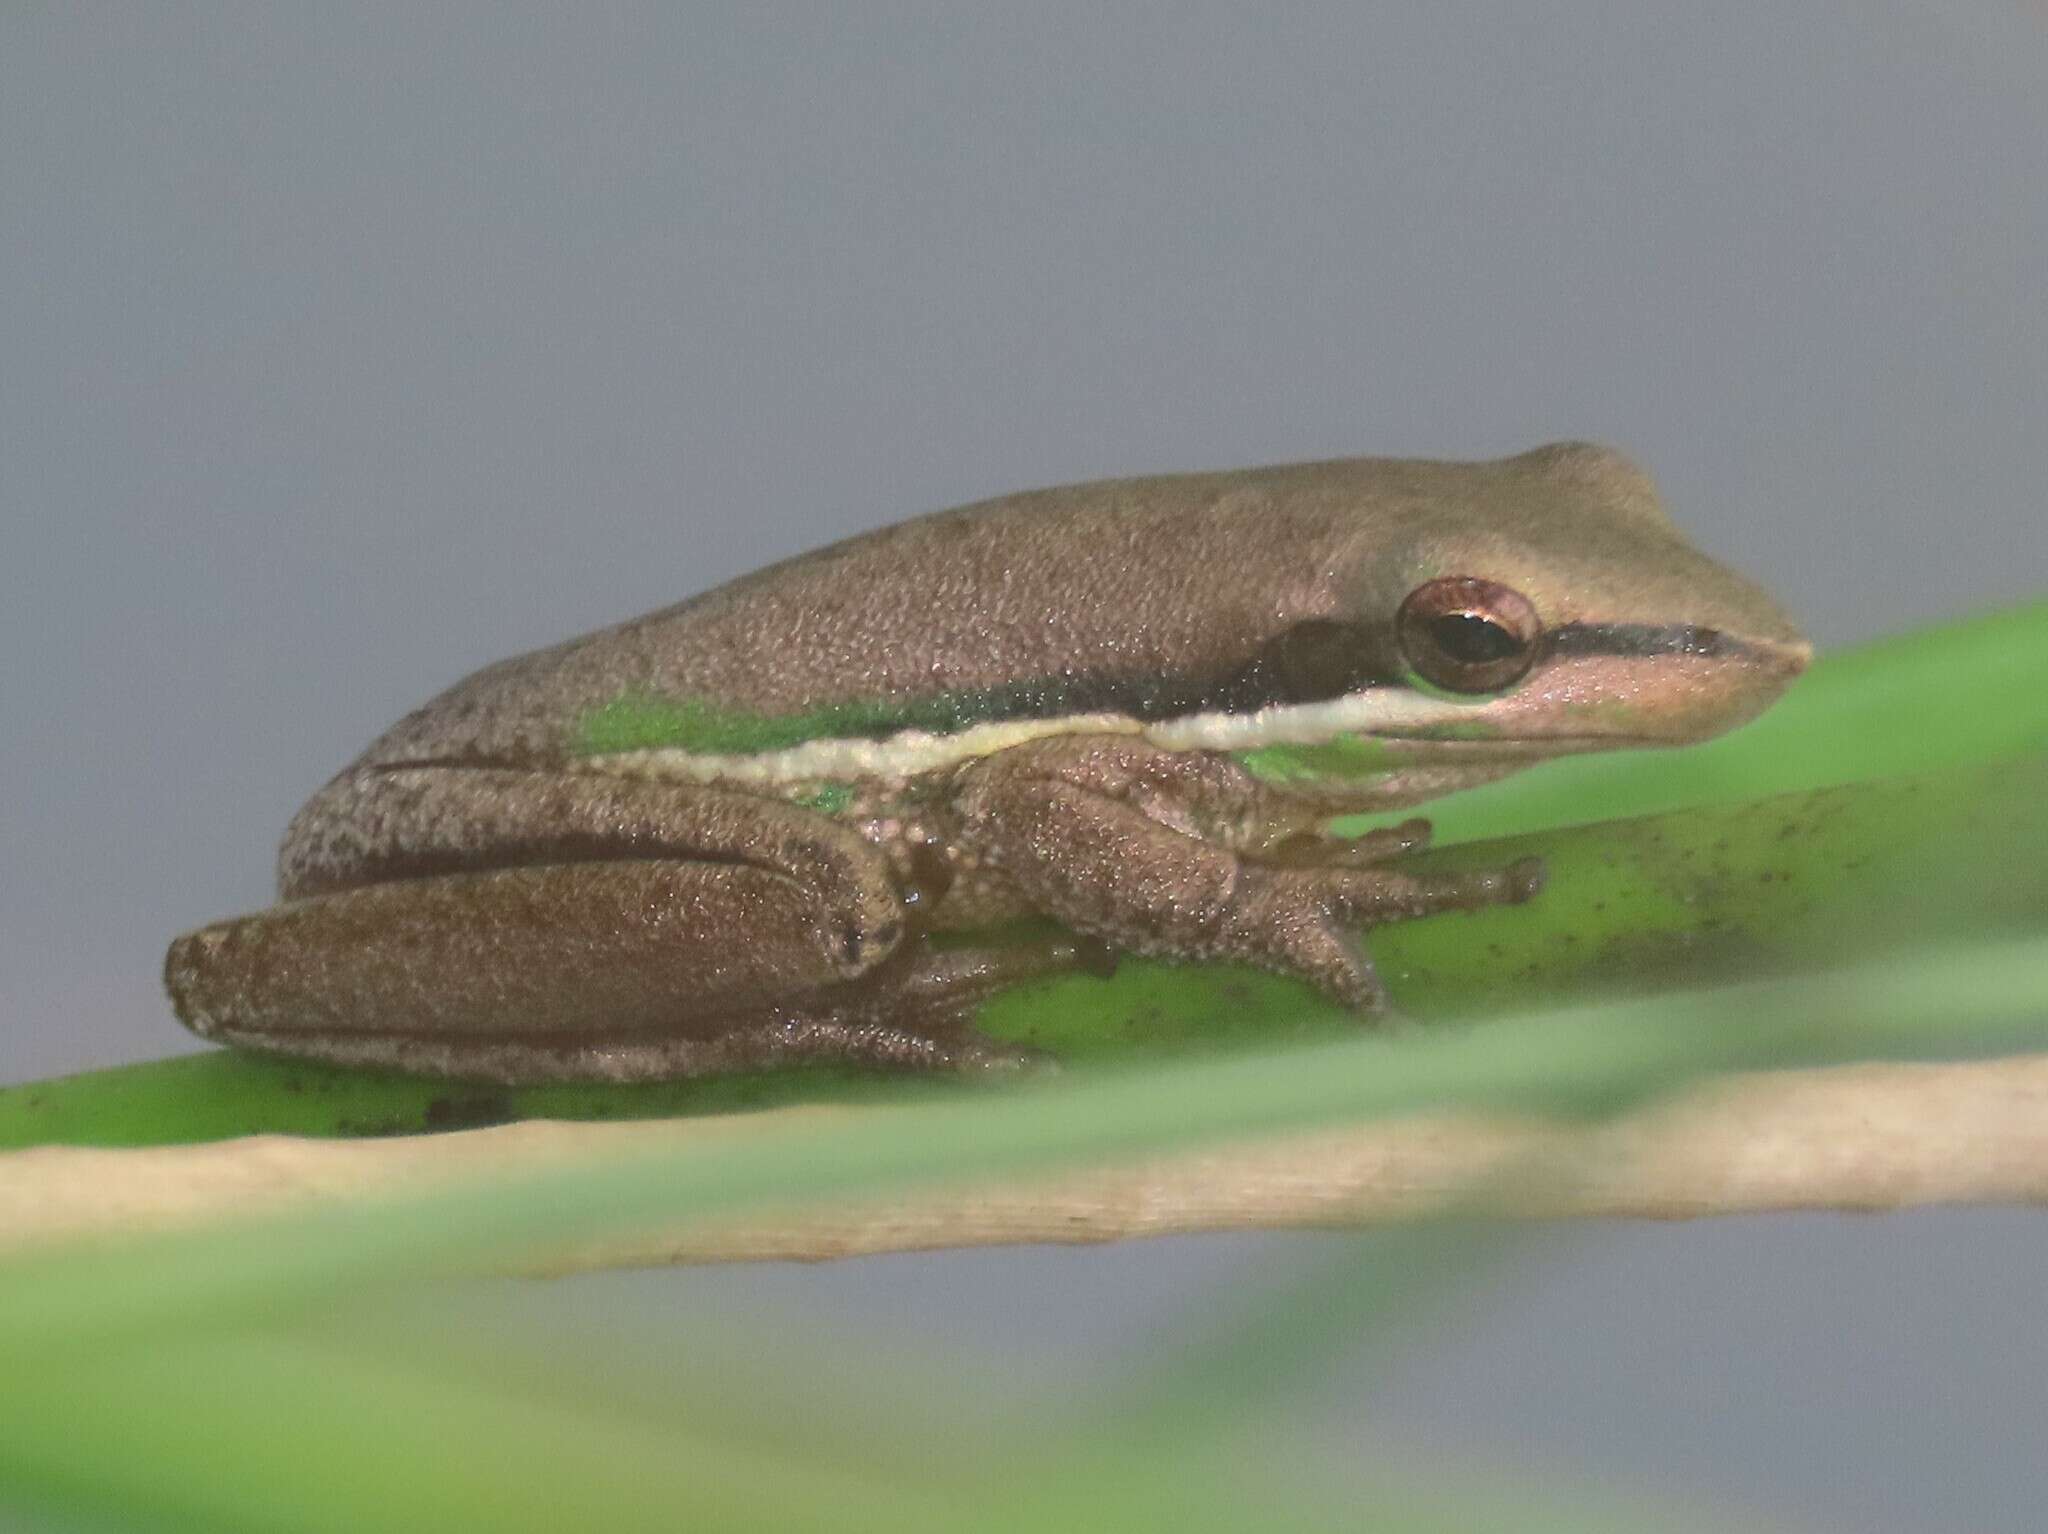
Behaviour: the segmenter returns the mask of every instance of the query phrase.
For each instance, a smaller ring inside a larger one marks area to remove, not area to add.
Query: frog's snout
[[[1806,670],[1811,663],[1814,651],[1811,642],[1802,638],[1790,641],[1780,640],[1752,641],[1749,646],[1767,666],[1781,673],[1787,683],[1794,680]]]

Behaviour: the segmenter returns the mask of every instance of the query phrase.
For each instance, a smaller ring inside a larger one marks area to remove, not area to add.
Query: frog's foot
[[[1431,822],[1417,816],[1387,828],[1377,828],[1353,839],[1313,833],[1294,837],[1256,856],[1256,861],[1270,867],[1311,868],[1342,868],[1375,866],[1428,847],[1432,833]]]
[[[707,1040],[655,1037],[594,1042],[569,1050],[558,1062],[535,1051],[512,1063],[521,1082],[545,1079],[643,1081],[816,1066],[847,1067],[891,1073],[933,1074],[996,1078],[1056,1069],[1056,1063],[1038,1051],[986,1037],[964,1020],[921,1019],[914,1025],[873,1019],[857,1011],[810,1014],[790,1008],[781,1016],[741,1020],[732,1031]],[[464,1074],[474,1074],[473,1064],[466,1062]]]
[[[1002,1077],[1057,1068],[1041,1051],[989,1038],[972,1027],[980,1006],[1001,988],[1050,975],[1098,967],[1102,961],[1096,945],[1080,938],[1062,937],[939,951],[922,941],[911,941],[871,974],[785,1001],[733,1009],[715,1022],[695,1021],[688,1036],[651,1030],[631,1034],[498,1040],[481,1049],[472,1041],[432,1061],[433,1040],[412,1041],[405,1068],[505,1084],[569,1081],[641,1082],[808,1066],[844,1066],[881,1071]]]
[[[1226,758],[1170,752],[1124,736],[1076,736],[1033,741],[970,765],[955,785],[956,841],[1005,878],[1035,909],[1124,951],[1171,960],[1242,962],[1297,976],[1370,1016],[1385,1010],[1385,993],[1357,937],[1359,929],[1397,920],[1528,899],[1540,884],[1540,865],[1530,859],[1505,869],[1472,873],[1406,872],[1385,861],[1422,845],[1429,827],[1416,819],[1351,842],[1307,833],[1289,836],[1240,854],[1223,834],[1272,808],[1258,782]]]
[[[1056,1063],[1040,1051],[990,1038],[972,1026],[981,1005],[1002,988],[1051,975],[1098,967],[1102,960],[1097,944],[1063,936],[1017,943],[942,950],[913,940],[872,974],[791,1002],[733,1016],[726,1028],[707,1039],[651,1038],[592,1042],[560,1067],[563,1079],[639,1080],[814,1065],[993,1077],[1056,1069]],[[547,1068],[538,1057],[521,1068]]]
[[[400,1070],[404,1073],[508,1087],[569,1083],[638,1084],[810,1065],[845,1066],[893,1072],[1007,1075],[1049,1066],[1037,1052],[985,1038],[963,1024],[947,1028],[907,1028],[859,1018],[790,1011],[736,1020],[731,1031],[708,1038],[670,1034],[617,1034],[592,1038],[526,1035],[456,1041],[424,1036],[397,1040],[390,1034],[326,1035],[311,1048],[303,1037],[249,1031],[237,1036],[236,1047],[348,1067]]]
[[[1543,877],[1541,861],[1530,857],[1503,868],[1468,872],[1407,873],[1381,867],[1245,865],[1218,943],[1222,950],[1265,968],[1299,976],[1368,1017],[1378,1019],[1390,1014],[1385,987],[1364,948],[1358,929],[1450,911],[1524,902],[1540,889]]]
[[[827,1003],[831,1030],[853,1030],[842,1038],[822,1033],[802,1048],[831,1050],[848,1063],[991,1074],[1053,1068],[1054,1062],[1039,1051],[994,1040],[976,1031],[972,1023],[981,1006],[1001,989],[1069,972],[1105,976],[1115,971],[1115,953],[1091,939],[1064,933],[1030,940],[940,950],[923,941],[910,943],[872,975],[838,988]]]

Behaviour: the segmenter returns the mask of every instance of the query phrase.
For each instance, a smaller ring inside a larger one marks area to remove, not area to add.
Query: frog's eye
[[[1480,578],[1450,577],[1430,581],[1412,591],[1401,605],[1395,621],[1399,644],[1406,662],[1426,682],[1454,693],[1479,694],[1500,691],[1526,675],[1538,653],[1542,627],[1529,600],[1510,588]]]

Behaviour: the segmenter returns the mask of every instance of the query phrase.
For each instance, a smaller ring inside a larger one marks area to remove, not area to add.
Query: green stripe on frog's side
[[[1259,779],[1276,784],[1368,779],[1382,775],[1395,764],[1383,742],[1361,737],[1346,737],[1318,744],[1275,745],[1232,753],[1233,758]]]
[[[950,691],[895,702],[847,701],[787,714],[762,713],[698,698],[667,698],[625,694],[584,716],[574,736],[574,754],[592,757],[647,750],[673,750],[695,755],[723,757],[763,756],[820,741],[881,741],[910,730],[943,737],[959,734],[978,725],[1020,718],[1050,718],[1089,712],[1082,694],[1100,695],[1107,690],[1059,679],[994,688]]]
[[[1374,638],[1345,624],[1320,620],[1297,624],[1273,635],[1213,671],[1145,674],[1081,669],[920,695],[835,701],[792,712],[769,713],[700,696],[625,693],[582,715],[572,736],[574,754],[590,757],[659,750],[722,758],[758,757],[826,741],[882,742],[911,730],[938,737],[955,736],[980,727],[1110,716],[1150,726],[1212,715],[1247,716],[1266,709],[1381,693],[1395,678],[1376,674]]]
[[[586,714],[575,733],[573,749],[577,755],[596,756],[654,749],[672,749],[702,755],[741,756],[784,750],[818,739],[873,738],[915,727],[943,734],[968,722],[955,710],[929,707],[910,709],[863,703],[842,703],[794,714],[764,714],[692,698],[670,699],[627,695]],[[945,695],[924,702],[944,705]]]
[[[855,795],[854,785],[840,782],[824,783],[815,789],[797,796],[795,802],[820,814],[835,816],[845,813],[852,805]]]
[[[911,730],[937,737],[956,736],[982,725],[1115,715],[1137,720],[1171,719],[1205,711],[1207,696],[1183,685],[1122,686],[1086,676],[1033,681],[992,688],[949,691],[895,702],[847,701],[783,715],[759,712],[702,699],[626,694],[585,714],[572,736],[571,754],[591,757],[658,750],[721,758],[758,757],[826,741],[883,742]]]

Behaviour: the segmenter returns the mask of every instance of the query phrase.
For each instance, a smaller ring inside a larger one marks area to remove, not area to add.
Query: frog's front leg
[[[1438,912],[1525,900],[1541,881],[1534,861],[1477,873],[1410,873],[1382,863],[1425,842],[1428,826],[1417,820],[1353,843],[1319,834],[1321,810],[1272,792],[1232,759],[1211,753],[1167,751],[1126,735],[1049,737],[998,753],[962,769],[952,799],[958,845],[1005,876],[1044,913],[1120,949],[1168,959],[1233,960],[1297,976],[1369,1015],[1385,1010],[1386,995],[1354,929]]]
[[[280,861],[286,903],[178,938],[167,955],[166,979],[181,1018],[203,1037],[296,1056],[502,1081],[673,1076],[816,1059],[944,1068],[996,1064],[1000,1049],[966,1035],[962,1017],[993,986],[1069,959],[1065,952],[976,960],[929,953],[921,937],[906,940],[905,904],[885,855],[846,827],[786,803],[701,786],[484,768],[420,767],[357,773],[336,781],[295,823]]]

